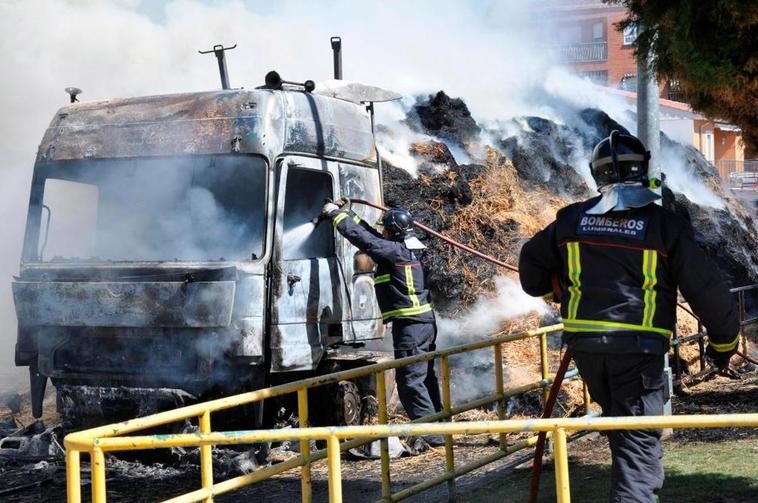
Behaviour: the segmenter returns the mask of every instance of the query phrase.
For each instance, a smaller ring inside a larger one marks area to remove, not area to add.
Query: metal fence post
[[[673,351],[675,360],[674,365],[675,372],[675,376],[677,383],[681,386],[682,373],[681,364],[680,348],[679,339],[678,326],[675,322],[673,333],[671,345],[673,346]]]
[[[312,499],[311,465],[310,454],[310,441],[305,439],[300,441],[300,451],[305,463],[301,466],[301,498],[303,503],[310,503]],[[308,428],[309,414],[307,388],[302,388],[298,390],[298,423],[300,428]]]
[[[499,397],[497,404],[497,412],[499,420],[505,420],[505,408],[504,383],[502,361],[502,347],[499,343],[494,346],[494,356],[496,388],[496,392]],[[499,433],[499,446],[502,451],[507,451],[506,437],[506,433]]]
[[[391,491],[390,462],[388,444],[388,439],[384,436],[380,441],[381,472],[382,498],[383,501],[391,501]],[[375,374],[377,395],[378,411],[378,420],[379,424],[388,424],[387,404],[385,371],[380,371]]]
[[[456,497],[456,486],[454,473],[455,469],[453,445],[453,439],[452,435],[445,435],[445,442],[446,464],[447,473],[452,477],[447,481],[448,489],[449,501],[455,501]],[[442,393],[443,409],[447,414],[451,414],[452,403],[451,402],[450,377],[449,361],[447,356],[440,356],[440,366],[442,386]],[[450,415],[445,421],[453,421]]]
[[[697,329],[700,336],[697,341],[698,342],[699,356],[699,364],[701,372],[705,370],[705,363],[706,365],[705,356],[705,345],[703,335],[703,326],[700,320],[698,318],[698,325]]]
[[[66,453],[67,490],[67,503],[81,503],[80,457],[80,453],[78,450],[67,448]]]
[[[738,312],[740,324],[740,333],[742,334],[742,338],[743,354],[750,355],[748,347],[748,340],[744,330],[743,330],[743,325],[747,319],[747,309],[745,303],[744,290],[740,290],[738,293]]]
[[[547,335],[543,332],[540,336],[540,355],[541,377],[543,380],[547,380],[549,377],[549,367],[547,345]],[[549,388],[543,388],[542,395],[543,393],[543,399],[546,403],[549,392]]]
[[[589,415],[591,411],[591,399],[589,391],[586,383],[582,378],[583,392],[584,405],[585,411],[585,415]]]
[[[106,503],[106,493],[105,464],[105,460],[103,451],[100,448],[96,447],[90,452],[91,462],[92,492],[92,503]]]
[[[212,492],[213,489],[213,476],[212,453],[212,445],[202,445],[200,448],[200,467],[202,488]],[[199,426],[200,432],[204,434],[211,433],[211,424],[210,411],[206,410],[203,414],[199,416]],[[212,494],[203,500],[206,503],[213,503],[213,498]]]
[[[673,415],[672,406],[673,386],[672,373],[670,365],[668,353],[664,353],[664,368],[665,390],[664,415]],[[669,429],[664,430],[664,434],[671,434],[674,430]]]
[[[566,431],[562,428],[558,428],[554,430],[553,438],[555,451],[554,454],[555,471],[556,489],[556,499],[558,503],[570,503],[570,492],[568,463],[567,442]]]
[[[341,473],[341,456],[339,439],[332,435],[327,438],[328,483],[329,489],[329,499],[330,503],[342,503]]]
[[[540,357],[541,379],[546,382],[549,378],[549,363],[548,358],[547,337],[547,333],[541,333],[539,337],[540,347]],[[553,447],[552,445],[553,441],[550,435],[546,440],[545,445],[545,449],[547,452],[551,452]],[[542,387],[543,403],[546,404],[549,396],[549,387]]]

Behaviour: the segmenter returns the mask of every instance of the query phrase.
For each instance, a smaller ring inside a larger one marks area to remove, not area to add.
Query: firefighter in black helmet
[[[369,255],[377,265],[375,277],[375,289],[384,324],[392,322],[392,330],[395,358],[402,358],[435,350],[436,324],[429,293],[425,286],[423,270],[415,252],[426,247],[414,236],[412,218],[409,212],[400,208],[392,208],[385,213],[382,222],[383,230],[381,234],[350,209],[350,199],[342,198],[333,203],[326,203],[321,214],[328,217],[336,229],[356,247]],[[400,400],[409,418],[415,419],[433,414],[442,410],[439,386],[434,367],[434,360],[401,367],[394,371]],[[425,436],[426,442],[433,446],[444,445],[444,440],[440,435]]]
[[[691,223],[654,203],[661,197],[652,189],[659,184],[648,177],[649,153],[637,138],[614,131],[594,148],[590,168],[601,196],[567,206],[558,211],[556,220],[526,243],[520,252],[519,269],[522,288],[532,296],[541,296],[559,290],[565,338],[594,401],[601,405],[605,416],[661,415],[664,402],[664,358],[676,319],[677,290],[681,291],[707,329],[709,343],[707,354],[715,366],[724,369],[737,348],[739,324],[737,313],[723,276],[694,241]],[[659,430],[619,431],[608,433],[612,456],[610,502],[653,502],[663,482],[662,453]],[[560,286],[554,289],[554,277]]]

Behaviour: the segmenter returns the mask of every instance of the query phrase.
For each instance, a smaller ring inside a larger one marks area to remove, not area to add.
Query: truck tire
[[[333,395],[334,415],[333,420],[335,425],[358,425],[362,423],[362,406],[361,393],[359,388],[353,381],[340,381],[337,386]]]

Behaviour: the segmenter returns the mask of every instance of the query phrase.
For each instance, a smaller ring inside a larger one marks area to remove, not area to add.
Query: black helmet
[[[620,133],[614,129],[609,137],[604,139],[594,148],[590,165],[591,173],[599,188],[608,184],[639,181],[645,184],[648,180],[647,176],[650,157],[650,153],[639,139],[633,136]]]
[[[393,239],[401,240],[412,233],[413,225],[412,215],[406,210],[402,208],[390,208],[384,215],[382,221],[383,227],[389,232]]]

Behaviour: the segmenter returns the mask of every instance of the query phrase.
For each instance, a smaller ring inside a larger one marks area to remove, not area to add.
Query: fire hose
[[[445,235],[418,222],[412,221],[415,227],[446,242],[451,245],[511,271],[518,273],[518,268],[454,240]],[[542,418],[550,418],[561,386],[572,357],[571,350],[567,349],[562,358],[545,402]],[[534,459],[532,469],[532,478],[530,484],[530,492],[529,503],[536,503],[541,475],[542,467],[542,461],[547,433],[540,431],[535,447]],[[381,211],[386,212],[389,208],[360,199],[352,198],[350,202],[372,207]],[[750,358],[738,350],[736,354],[751,363],[758,365],[758,362]],[[677,306],[697,319],[697,315],[677,301]],[[717,370],[710,370],[708,374],[713,374]],[[554,289],[556,285],[554,280]]]
[[[485,254],[466,245],[456,241],[433,229],[413,220],[414,227],[415,226],[421,230],[442,240],[455,247],[479,257],[490,262],[514,272],[518,272],[518,268],[493,257]],[[351,202],[368,206],[386,212],[389,208],[360,199],[351,199]]]

